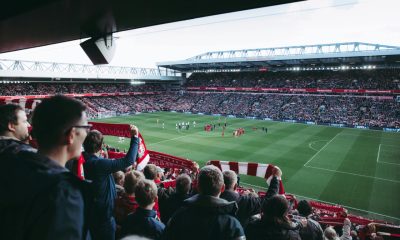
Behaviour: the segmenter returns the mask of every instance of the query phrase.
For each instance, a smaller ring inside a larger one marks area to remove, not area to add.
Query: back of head
[[[204,195],[215,196],[219,196],[221,190],[224,185],[222,171],[221,173],[220,169],[212,165],[208,165],[200,169],[198,176],[198,188],[200,193]]]
[[[121,186],[125,185],[124,184],[125,179],[125,175],[124,172],[120,171],[118,171],[112,174],[114,179],[115,183]]]
[[[324,232],[324,240],[339,240],[339,237],[338,237],[336,232],[333,227],[329,226],[331,227],[327,227]]]
[[[188,194],[191,188],[191,181],[190,177],[186,174],[180,174],[176,179],[176,192],[180,194]]]
[[[230,170],[227,170],[223,172],[224,181],[226,190],[233,190],[234,188],[237,183],[237,175],[234,171]]]
[[[104,138],[102,134],[97,130],[91,130],[87,135],[84,141],[83,145],[85,152],[92,154],[96,153],[101,150]]]
[[[139,205],[139,206],[143,208],[148,206],[156,201],[157,197],[157,187],[154,181],[153,181],[145,179],[139,182],[135,190],[135,198]]]
[[[125,177],[124,188],[126,193],[130,195],[134,193],[140,181],[145,179],[144,176],[141,172],[134,170],[129,172],[125,175]]]
[[[9,123],[17,124],[18,119],[17,112],[19,111],[23,111],[22,107],[18,105],[14,104],[8,104],[4,105],[1,105],[0,108],[0,135],[4,135],[9,129],[8,127]]]
[[[157,175],[157,166],[153,164],[147,164],[143,170],[144,175],[146,179],[152,180],[156,179]]]
[[[312,208],[308,201],[306,200],[303,200],[299,201],[297,209],[300,215],[305,217],[309,216],[312,212]]]
[[[265,203],[262,210],[263,214],[263,219],[269,222],[276,224],[281,224],[286,223],[288,222],[287,213],[289,209],[289,205],[287,200],[284,196],[278,195],[276,195],[272,197],[272,198],[265,202]]]
[[[81,102],[75,99],[59,95],[57,96],[43,100],[35,109],[33,115],[32,122],[34,134],[40,148],[48,149],[60,144],[60,140],[66,133],[70,129],[81,120],[83,113],[86,109],[85,105]]]

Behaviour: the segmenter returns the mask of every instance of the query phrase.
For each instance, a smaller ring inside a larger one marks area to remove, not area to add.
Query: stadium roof
[[[34,1],[8,1],[1,4],[0,11],[0,53],[47,45],[91,37],[103,36],[111,33],[161,24],[220,14],[301,1],[299,0],[254,0],[250,1],[236,0],[222,0],[216,1],[212,0],[194,1],[181,0],[163,1],[143,1],[121,0],[116,1],[102,0],[38,0]]]
[[[30,61],[10,60],[4,60],[0,59],[0,78],[42,78],[43,80],[50,79],[54,79],[58,80],[63,79],[73,79],[102,80],[106,79],[117,80],[155,80],[174,81],[181,80],[181,77],[179,73],[167,69],[147,68],[141,68],[103,65],[97,66],[82,64],[63,63]]]
[[[376,44],[357,42],[351,42],[347,43],[340,43],[283,47],[224,51],[208,52],[182,61],[164,62],[157,63],[158,67],[162,67],[183,72],[189,72],[206,70],[231,69],[239,70],[248,69],[288,68],[293,67],[318,66],[324,66],[351,65],[356,66],[366,64],[381,64],[400,63],[400,47]]]

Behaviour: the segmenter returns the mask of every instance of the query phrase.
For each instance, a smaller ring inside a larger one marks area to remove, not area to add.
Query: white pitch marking
[[[310,162],[323,150],[337,137],[340,133],[340,132],[338,133],[328,142],[317,152],[302,166],[306,167],[306,165]]]

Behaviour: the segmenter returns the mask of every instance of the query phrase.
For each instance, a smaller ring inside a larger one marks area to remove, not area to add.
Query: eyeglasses
[[[70,127],[73,128],[84,128],[88,134],[88,132],[89,132],[93,125],[89,124],[87,125],[77,125]]]

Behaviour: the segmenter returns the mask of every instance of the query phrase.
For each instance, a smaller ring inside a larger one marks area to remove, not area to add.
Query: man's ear
[[[8,131],[13,132],[15,132],[16,131],[15,126],[15,124],[10,122],[8,124]]]
[[[225,191],[225,184],[223,184],[221,188],[221,192],[220,190],[221,193]]]
[[[72,144],[75,138],[74,130],[75,132],[74,128],[70,129],[65,135],[64,140],[63,140],[65,144],[70,145]]]
[[[238,185],[239,184],[235,183],[234,188],[234,190],[236,190]]]

